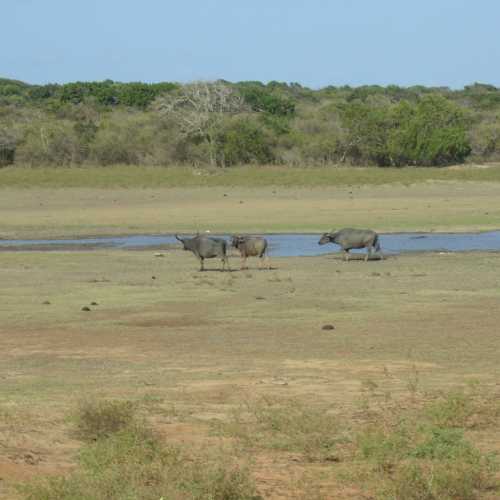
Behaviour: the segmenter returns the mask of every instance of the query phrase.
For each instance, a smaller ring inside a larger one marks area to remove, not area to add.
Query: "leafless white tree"
[[[240,94],[230,86],[222,82],[207,82],[201,81],[182,86],[177,92],[166,94],[157,98],[152,107],[162,115],[171,119],[176,122],[185,136],[198,137],[207,142],[209,151],[211,165],[216,165],[217,161],[216,154],[216,144],[217,136],[220,131],[225,116],[241,112],[247,108]]]

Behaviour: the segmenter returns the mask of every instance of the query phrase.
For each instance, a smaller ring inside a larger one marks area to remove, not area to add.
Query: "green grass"
[[[100,188],[118,188],[141,187],[147,188],[170,187],[195,187],[230,186],[253,187],[276,186],[288,187],[301,186],[307,187],[390,184],[394,183],[411,184],[429,181],[467,181],[500,182],[500,166],[485,168],[470,167],[450,168],[423,168],[409,167],[405,168],[345,167],[289,167],[271,166],[235,167],[224,169],[199,169],[187,167],[155,167],[133,166],[93,167],[74,167],[70,168],[38,167],[34,168],[17,166],[0,169],[0,187],[43,187],[58,188],[77,187]]]
[[[304,404],[297,400],[269,399],[248,402],[242,410],[233,414],[232,418],[217,425],[218,430],[242,443],[247,453],[272,450],[276,453],[293,454],[294,460],[304,463],[313,461],[323,465],[323,479],[338,476],[337,468],[348,472],[346,483],[361,486],[369,498],[405,500],[471,500],[497,494],[499,486],[496,475],[499,470],[495,454],[479,450],[472,435],[466,435],[467,428],[457,426],[458,421],[436,420],[436,411],[446,412],[450,407],[456,407],[456,394],[461,393],[461,406],[468,407],[468,415],[487,416],[496,408],[494,401],[485,406],[484,394],[459,391],[454,391],[445,399],[431,394],[412,394],[410,403],[407,395],[395,401],[378,402],[376,393],[372,389],[370,399],[375,407],[358,415],[356,420],[346,418],[341,411],[334,417],[324,408]],[[498,420],[488,422],[489,430],[494,433],[499,424]],[[319,493],[316,498],[330,498]]]
[[[86,435],[78,456],[78,465],[70,474],[36,479],[18,486],[18,490],[26,500],[143,500],[172,499],[251,500],[262,499],[258,492],[254,475],[258,459],[248,460],[263,453],[273,456],[278,464],[288,456],[304,465],[314,459],[317,475],[305,475],[294,488],[296,493],[302,489],[302,495],[289,497],[323,499],[332,498],[329,486],[331,480],[354,486],[370,498],[402,500],[471,500],[483,498],[497,498],[499,484],[496,475],[499,470],[495,454],[482,451],[466,433],[466,429],[436,423],[430,410],[443,401],[428,393],[423,400],[421,394],[410,404],[406,397],[380,404],[376,402],[376,395],[373,391],[370,398],[377,406],[377,412],[365,412],[353,420],[341,412],[333,418],[325,408],[305,404],[296,399],[278,398],[249,401],[229,419],[222,420],[216,428],[232,441],[203,448],[171,443],[153,429],[147,420],[138,416],[138,404],[127,401],[93,400],[78,408],[77,430],[81,432],[81,420],[89,421],[92,428],[107,431],[95,433],[89,442]],[[488,408],[483,404],[486,393],[462,393],[464,404],[475,414],[482,414],[496,404],[490,401]],[[131,418],[122,426],[123,408]],[[491,421],[490,431],[495,433],[499,424]],[[110,417],[121,425],[109,427]]]
[[[233,413],[229,422],[215,423],[216,429],[224,435],[239,439],[249,448],[260,447],[283,451],[301,453],[309,461],[335,460],[335,448],[337,443],[342,441],[337,418],[323,410],[305,405],[298,400],[282,401],[264,398],[255,402],[250,402]]]
[[[444,400],[419,405],[415,408],[381,411],[371,418],[372,422],[360,430],[356,437],[356,451],[361,462],[366,461],[372,465],[365,473],[368,490],[378,492],[377,498],[386,498],[406,500],[472,500],[478,498],[489,498],[488,494],[497,494],[499,486],[497,478],[498,466],[495,454],[482,452],[465,434],[466,429],[457,426],[458,421],[435,419],[437,408],[446,413],[457,402],[456,391]],[[461,392],[460,406],[468,408],[470,414],[482,415],[491,412],[492,408],[486,407],[480,396]],[[498,420],[491,422],[492,430],[498,428]]]
[[[222,453],[191,456],[178,446],[169,445],[145,422],[141,423],[130,413],[131,420],[126,426],[120,425],[109,432],[96,434],[92,442],[83,446],[80,451],[78,468],[69,475],[36,480],[20,486],[19,490],[26,500],[156,500],[161,499],[184,500],[250,500],[257,499],[255,485],[247,468],[239,465],[232,454],[230,460]],[[109,427],[110,415],[121,419],[123,407],[132,408],[132,404],[125,402],[118,406],[115,401],[90,403],[92,426],[101,429]],[[87,419],[90,411],[85,412]]]

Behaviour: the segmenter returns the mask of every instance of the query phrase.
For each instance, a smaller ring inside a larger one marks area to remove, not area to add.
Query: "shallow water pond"
[[[408,252],[427,252],[496,251],[500,251],[500,231],[478,233],[397,233],[380,235],[380,241],[383,252],[389,254]],[[129,249],[145,248],[178,243],[173,234],[163,235],[139,235],[127,236],[53,240],[0,240],[0,249],[33,250],[43,250],[66,249],[111,247]],[[294,256],[315,256],[334,252],[339,250],[338,246],[329,244],[322,246],[318,246],[319,234],[266,234],[270,247],[270,254],[277,257]],[[224,237],[228,235],[217,235]]]

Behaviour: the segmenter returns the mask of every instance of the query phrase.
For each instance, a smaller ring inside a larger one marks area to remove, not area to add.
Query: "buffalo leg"
[[[366,263],[369,259],[372,253],[373,246],[372,248],[372,246],[368,246],[370,247],[367,247],[367,252],[364,260],[365,260]]]
[[[375,244],[375,250],[380,257],[381,260],[384,260],[384,256],[381,250],[381,247],[379,242],[377,238],[377,240]]]
[[[204,271],[204,260],[201,256],[200,259],[200,272]]]
[[[240,265],[241,270],[243,270],[247,269],[246,263],[247,257],[243,256],[241,260],[241,267]]]
[[[344,250],[344,259],[347,263],[349,260],[349,250]]]
[[[266,253],[263,257],[264,262],[263,263],[264,266],[268,268],[266,269],[271,269],[271,264],[269,258],[267,254]]]

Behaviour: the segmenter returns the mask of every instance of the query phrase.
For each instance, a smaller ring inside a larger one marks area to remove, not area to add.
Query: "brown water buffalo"
[[[347,262],[349,259],[349,251],[352,249],[367,248],[367,253],[365,259],[366,262],[372,254],[374,248],[382,257],[378,234],[372,230],[366,229],[359,229],[345,228],[338,231],[323,234],[318,243],[320,246],[329,243],[334,243],[340,246],[344,253],[344,258]]]
[[[269,260],[267,254],[268,243],[265,238],[261,237],[238,235],[233,235],[231,241],[231,245],[235,248],[239,250],[241,258],[241,269],[247,269],[246,262],[248,257],[256,256],[259,257],[259,268],[262,268],[266,263],[268,268],[270,268]]]

